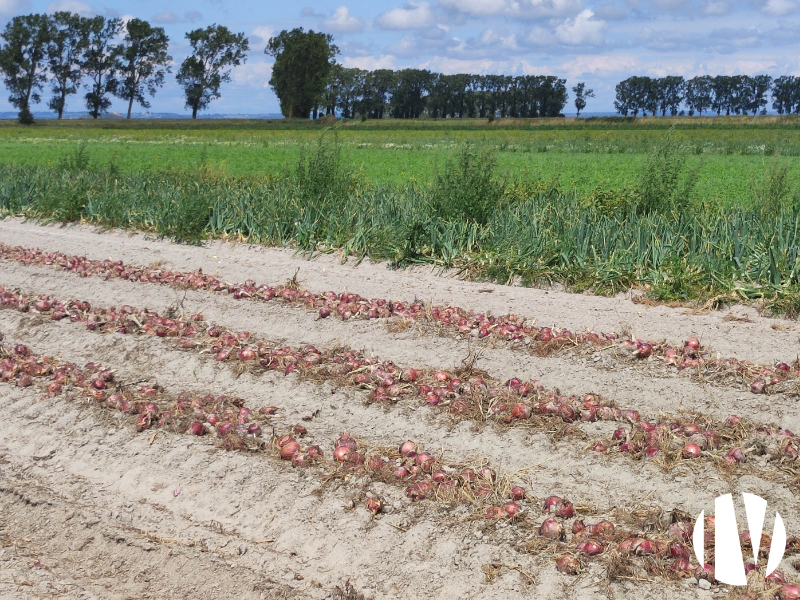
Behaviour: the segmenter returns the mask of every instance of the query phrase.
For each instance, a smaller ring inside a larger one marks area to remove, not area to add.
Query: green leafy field
[[[504,122],[502,126],[481,122],[370,122],[323,127],[317,124],[283,122],[80,122],[45,124],[30,128],[0,124],[0,212],[63,222],[80,221],[115,227],[135,227],[190,244],[211,237],[291,247],[311,253],[342,250],[346,256],[388,260],[399,266],[421,262],[460,270],[463,277],[537,285],[559,282],[571,289],[609,295],[636,286],[658,301],[717,304],[758,299],[774,312],[800,314],[800,119],[740,118],[727,119]]]
[[[557,180],[561,188],[585,195],[596,189],[615,189],[635,186],[645,156],[671,124],[675,126],[675,137],[689,156],[688,165],[697,172],[696,198],[729,204],[749,203],[753,188],[776,163],[786,165],[788,181],[793,189],[800,189],[800,118],[732,118],[709,119],[567,120],[514,121],[489,123],[485,120],[369,121],[327,127],[316,124],[273,121],[151,121],[147,122],[87,121],[45,122],[30,128],[0,123],[0,163],[55,165],[83,143],[88,157],[95,166],[113,165],[123,171],[195,171],[201,168],[224,177],[276,175],[298,162],[301,152],[323,136],[334,137],[341,146],[344,159],[372,183],[397,185],[409,182],[429,183],[463,144],[497,149],[498,174],[506,179]]]

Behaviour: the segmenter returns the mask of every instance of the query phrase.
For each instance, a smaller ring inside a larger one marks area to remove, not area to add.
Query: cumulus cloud
[[[253,86],[268,88],[272,72],[272,64],[264,62],[249,62],[239,66],[232,71],[232,78],[234,83],[238,85]]]
[[[0,15],[5,15],[10,16],[15,15],[29,11],[31,6],[29,0],[0,0]]]
[[[376,22],[380,28],[388,30],[407,30],[430,26],[434,23],[435,17],[433,10],[429,2],[420,2],[410,1],[402,7],[396,8],[383,13],[377,17]]]
[[[603,43],[603,31],[606,26],[605,22],[601,20],[595,20],[593,11],[585,9],[573,19],[568,19],[556,27],[556,36],[562,44],[575,46],[582,45],[597,45]]]
[[[732,10],[733,6],[733,0],[706,0],[703,5],[703,14],[710,16],[721,16],[729,14]]]
[[[396,58],[391,55],[381,55],[378,59],[373,56],[342,57],[342,65],[348,68],[357,68],[366,70],[389,69],[396,69]]]
[[[337,33],[348,33],[359,32],[364,29],[364,22],[350,13],[349,8],[345,5],[337,8],[333,15],[328,19],[322,21],[322,26],[325,30]]]
[[[439,0],[439,4],[447,10],[475,17],[502,16],[532,20],[548,18],[562,18],[582,9],[583,5],[582,0]]]
[[[577,77],[590,74],[604,76],[628,72],[640,68],[640,62],[638,58],[632,56],[616,55],[581,55],[570,61],[563,63],[559,66],[559,70],[565,72],[571,77]]]
[[[786,16],[796,11],[797,7],[797,3],[791,0],[767,0],[761,10],[766,14],[772,16]]]
[[[191,23],[198,21],[202,18],[202,14],[197,11],[190,11],[185,13],[183,17],[181,17],[172,11],[167,9],[153,16],[151,20],[157,24],[170,24],[186,22]]]
[[[94,16],[101,13],[100,11],[87,3],[76,0],[59,0],[61,1],[51,3],[47,6],[46,13],[53,13],[63,11],[75,13],[85,17]]]
[[[275,31],[271,27],[265,26],[259,26],[254,28],[249,36],[250,41],[256,44],[266,44],[270,38],[274,35]]]

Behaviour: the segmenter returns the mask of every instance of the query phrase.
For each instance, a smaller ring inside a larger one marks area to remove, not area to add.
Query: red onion
[[[282,446],[280,450],[280,455],[282,459],[287,460],[291,459],[293,455],[294,455],[300,451],[300,445],[297,441],[292,441]]]
[[[602,520],[591,527],[591,531],[593,535],[602,537],[609,536],[613,535],[615,528],[614,524],[607,520]]]
[[[383,507],[383,501],[376,497],[371,497],[366,499],[366,508],[375,515],[382,511]]]
[[[230,422],[223,422],[218,425],[216,429],[218,437],[223,438],[233,431],[235,428],[234,424]]]
[[[741,417],[737,415],[730,415],[726,421],[727,426],[734,426],[738,425],[741,421]]]
[[[693,443],[689,443],[684,446],[682,451],[682,455],[684,458],[691,459],[698,458],[702,453],[700,448],[697,444]]]
[[[409,476],[410,472],[405,467],[399,466],[395,471],[395,477],[400,478],[398,479],[403,479]]]
[[[518,504],[514,502],[509,502],[502,506],[508,516],[512,517],[518,514],[521,510]]]
[[[433,490],[433,486],[432,482],[425,481],[421,481],[407,488],[406,495],[413,500],[422,500]]]
[[[60,394],[62,389],[62,385],[58,382],[55,381],[48,384],[47,389],[48,393],[51,397]]]
[[[261,435],[261,428],[259,424],[257,423],[251,423],[248,425],[247,432],[248,434],[257,436]]]
[[[603,444],[598,442],[599,443],[595,443],[592,447],[592,450],[598,452],[602,453],[606,453],[607,449]]]
[[[700,342],[698,338],[694,337],[689,337],[685,343],[685,348],[689,349],[694,351],[700,348]]]
[[[401,376],[401,380],[405,382],[412,382],[416,381],[419,376],[419,372],[414,369],[407,369],[402,372]]]
[[[522,500],[525,496],[525,489],[519,486],[515,486],[511,488],[511,498],[516,501]]]
[[[346,447],[352,450],[356,450],[357,446],[356,442],[346,431],[341,437],[337,439],[336,444],[337,447]]]
[[[347,460],[349,454],[353,451],[349,447],[345,446],[338,446],[333,453],[333,459],[339,462],[343,462]]]
[[[438,471],[433,472],[431,477],[434,482],[439,483],[444,482],[447,478],[447,474],[446,472],[441,470],[436,470]]]
[[[686,542],[691,538],[693,528],[690,523],[679,521],[669,525],[668,531],[668,535],[674,539]]]
[[[256,356],[255,352],[249,348],[244,348],[239,352],[239,356],[240,360],[244,361],[253,360]]]
[[[635,354],[637,358],[644,359],[650,357],[653,351],[652,344],[645,343],[638,346]]]
[[[618,428],[613,432],[612,436],[612,440],[620,440],[625,439],[627,438],[628,430],[624,428]]]
[[[691,564],[688,558],[680,557],[675,559],[671,567],[673,570],[685,573],[689,573],[691,570]]]
[[[790,369],[789,365],[783,362],[777,364],[775,368],[782,371],[788,372]]]
[[[553,517],[549,517],[544,520],[539,529],[541,535],[549,539],[558,540],[563,540],[565,536],[563,525],[559,520]]]
[[[415,452],[417,447],[416,443],[409,440],[400,445],[399,449],[399,453],[403,456],[407,456],[411,452]]]
[[[786,580],[785,576],[781,571],[775,570],[769,575],[765,577],[765,581],[775,584],[785,584]]]
[[[502,507],[495,506],[491,506],[486,509],[486,519],[499,519],[505,517],[506,513]]]
[[[186,433],[189,434],[199,436],[203,435],[204,429],[202,423],[198,422],[192,422],[188,427]]]
[[[307,448],[307,453],[310,459],[322,458],[323,454],[321,449],[318,445],[314,445]]]
[[[330,316],[331,312],[328,308],[324,307],[321,307],[319,311],[319,318],[322,319],[326,318]]]
[[[648,447],[645,451],[645,455],[649,458],[653,458],[657,456],[659,453],[659,449],[655,447]]]
[[[800,586],[793,585],[789,584],[786,584],[781,586],[780,590],[778,592],[778,597],[782,600],[800,600]]]
[[[581,542],[577,544],[576,550],[584,553],[591,556],[597,555],[603,552],[604,548],[601,544],[593,540],[587,540]]]
[[[496,480],[496,472],[488,467],[483,467],[485,468],[480,469],[479,474],[482,478],[492,482]]]
[[[308,466],[308,463],[310,460],[308,456],[299,451],[297,451],[289,457],[292,463],[293,467],[301,467]]]
[[[727,462],[734,463],[740,463],[746,461],[746,457],[744,453],[738,448],[733,447],[729,450],[724,457]]]
[[[557,570],[562,573],[573,575],[577,574],[580,569],[580,564],[576,557],[570,554],[561,554],[556,557],[556,562]]]
[[[572,527],[572,533],[575,534],[585,530],[586,528],[584,521],[581,519],[577,519],[573,522]]]
[[[278,447],[282,447],[287,444],[291,442],[294,442],[295,440],[292,436],[287,434],[278,439],[277,442]]]
[[[518,403],[513,407],[511,412],[511,416],[516,419],[529,419],[531,415],[531,408],[527,405],[523,403]]]
[[[760,379],[753,381],[750,387],[750,391],[755,394],[760,394],[765,393],[766,389],[766,384],[764,380]]]
[[[670,555],[674,558],[689,558],[689,549],[684,543],[680,542],[673,542],[669,547]]]

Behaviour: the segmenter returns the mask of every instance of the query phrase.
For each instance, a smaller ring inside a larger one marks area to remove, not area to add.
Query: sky
[[[279,113],[278,102],[268,83],[272,59],[263,53],[269,36],[296,26],[332,34],[341,53],[337,60],[349,68],[424,68],[445,73],[506,74],[510,75],[539,74],[566,77],[568,88],[583,80],[597,95],[587,106],[587,112],[613,112],[614,85],[628,76],[747,74],[800,75],[800,0],[347,0],[305,0],[293,1],[259,0],[120,0],[108,3],[79,0],[0,0],[0,20],[27,13],[66,10],[82,14],[140,18],[164,27],[171,40],[170,51],[176,65],[152,103],[151,112],[185,112],[184,101],[173,74],[190,50],[183,35],[189,30],[218,23],[248,35],[251,49],[246,64],[233,70],[233,81],[222,88],[222,98],[212,103],[209,113]],[[67,110],[83,110],[79,97],[69,99]],[[0,90],[0,110],[11,110],[4,93]],[[123,112],[126,107],[117,99],[111,110]],[[33,110],[47,110],[45,101]]]

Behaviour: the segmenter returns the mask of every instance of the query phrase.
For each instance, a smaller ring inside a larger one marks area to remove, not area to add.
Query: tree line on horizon
[[[112,95],[128,102],[127,119],[135,103],[149,109],[149,100],[164,83],[166,75],[172,72],[172,58],[168,53],[169,39],[163,28],[135,18],[124,22],[120,18],[86,17],[64,11],[51,14],[33,14],[14,17],[0,34],[0,70],[12,105],[18,109],[20,123],[33,122],[31,106],[41,101],[45,87],[49,82],[52,95],[47,104],[62,119],[68,97],[84,89],[83,101],[88,113],[95,119],[109,110]],[[175,78],[183,89],[187,108],[192,110],[193,117],[220,96],[220,85],[230,81],[230,69],[245,62],[250,43],[243,33],[234,33],[224,26],[214,24],[185,34],[192,52],[180,65]]]
[[[771,96],[773,109],[780,114],[800,114],[800,78],[793,76],[782,76],[774,79],[768,75],[746,75],[718,76],[702,75],[687,80],[681,76],[669,76],[658,78],[633,76],[617,84],[615,106],[618,113],[623,116],[638,116],[638,114],[656,116],[701,115],[705,113],[732,115],[765,114]]]

